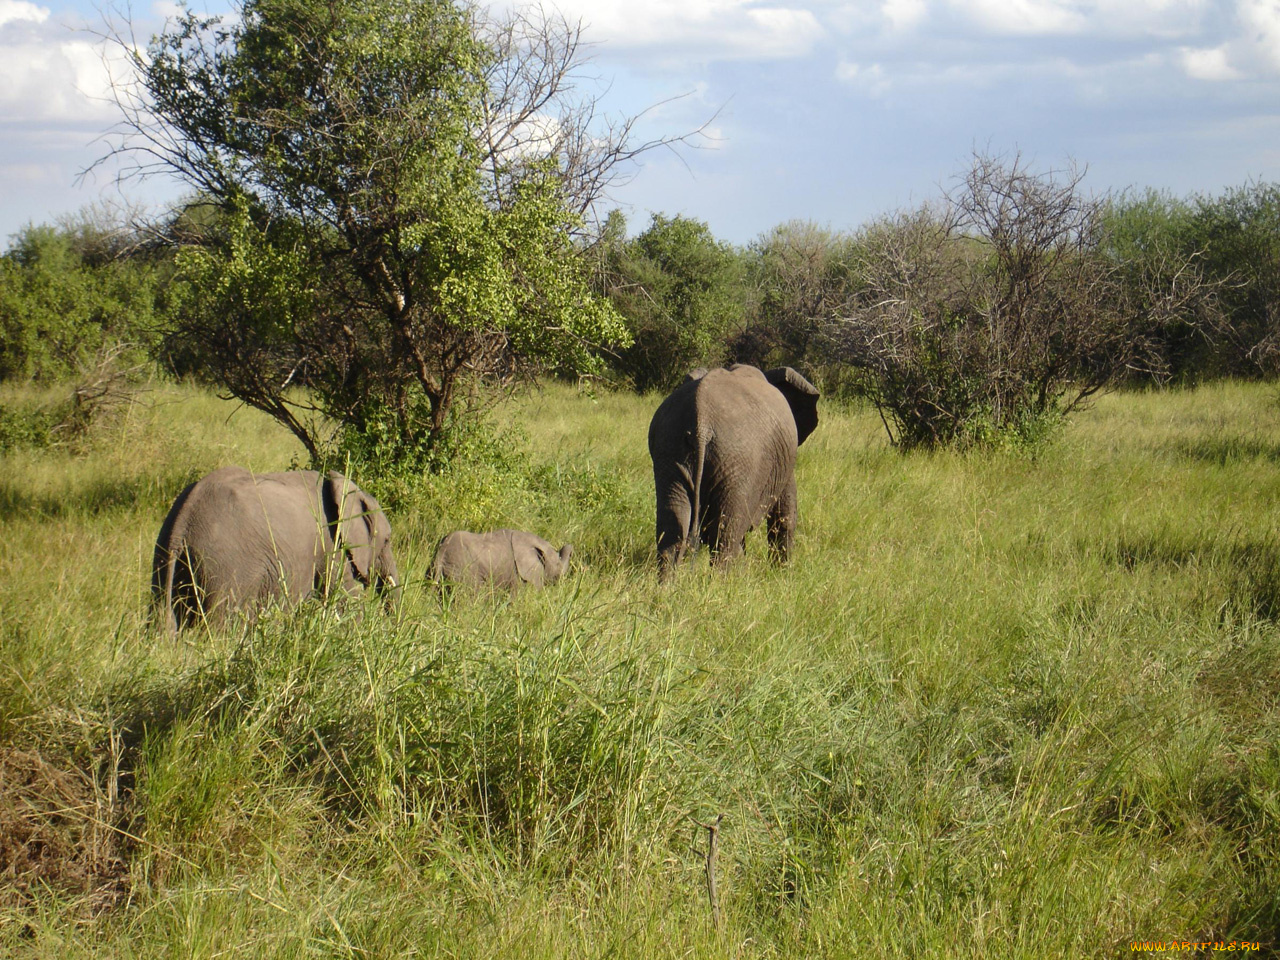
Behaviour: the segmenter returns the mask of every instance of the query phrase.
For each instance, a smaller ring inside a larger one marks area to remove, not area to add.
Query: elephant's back
[[[325,520],[320,508],[318,488],[310,489],[305,476],[286,482],[287,475],[255,475],[241,468],[225,468],[206,477],[194,488],[184,530],[184,545],[204,566],[210,584],[221,584],[238,595],[256,593],[266,583],[272,592],[279,585],[281,570],[291,571],[290,581],[302,578],[308,582],[290,583],[291,593],[310,589],[316,563],[323,561]]]
[[[708,434],[706,439],[714,447],[716,442],[737,449],[779,446],[785,449],[770,453],[784,453],[788,447],[793,458],[797,442],[795,423],[789,407],[781,392],[771,385],[757,368],[742,365],[710,371],[705,377],[691,385],[697,388],[696,403],[700,433]]]
[[[441,538],[436,548],[433,569],[436,576],[452,577],[468,566],[468,560],[474,556],[480,536],[469,531],[454,531]]]
[[[494,531],[489,535],[493,538],[493,545],[502,549],[509,549],[513,551],[523,548],[535,549],[545,552],[558,552],[552,543],[539,535],[526,531],[507,528],[502,528]]]
[[[249,472],[242,467],[228,466],[215,471],[188,485],[174,500],[160,530],[153,558],[152,590],[155,603],[169,608],[167,614],[172,628],[190,619],[199,605],[195,592],[197,584],[208,593],[209,582],[221,576],[220,552],[217,540],[226,538],[217,523],[217,516],[224,503],[227,488],[250,477]]]
[[[444,536],[438,544],[433,565],[433,574],[436,579],[467,582],[481,582],[486,579],[493,560],[492,554],[499,543],[495,536],[500,531],[494,531],[486,534],[467,531],[454,531]]]
[[[210,510],[209,501],[217,501],[227,485],[241,478],[251,476],[246,469],[235,466],[228,466],[219,469],[190,484],[177,495],[163,523],[157,541],[157,564],[162,550],[166,552],[179,550],[185,544],[194,525],[197,529],[204,524],[204,515]]]
[[[193,494],[193,520],[197,515],[203,520],[214,518],[221,523],[231,520],[257,528],[274,522],[293,523],[303,518],[309,520],[319,516],[321,501],[319,474],[314,471],[300,471],[254,474],[240,467],[228,467],[211,473],[197,484]]]
[[[257,528],[265,518],[265,509],[253,474],[240,467],[225,467],[208,475],[195,485],[188,502],[186,522],[186,540],[198,541],[234,526],[242,532]]]

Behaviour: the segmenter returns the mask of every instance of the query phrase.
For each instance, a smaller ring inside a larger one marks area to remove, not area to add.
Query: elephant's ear
[[[546,558],[540,547],[526,544],[519,546],[513,545],[513,550],[516,570],[520,580],[526,583],[535,582],[540,573],[545,575]]]
[[[820,395],[818,390],[804,377],[790,366],[771,369],[765,373],[766,379],[784,395],[790,407],[796,424],[798,445],[803,443],[814,430],[818,424],[817,403]]]
[[[335,471],[330,471],[326,484],[328,496],[334,505],[341,505],[331,523],[335,545],[340,550],[345,551],[351,562],[357,577],[363,583],[368,584],[374,555],[374,533],[378,504],[343,475]]]
[[[682,382],[682,385],[686,383],[693,382],[701,379],[707,375],[709,369],[702,367],[698,367],[688,372]]]

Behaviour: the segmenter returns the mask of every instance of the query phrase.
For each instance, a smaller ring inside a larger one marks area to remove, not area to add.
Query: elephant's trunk
[[[403,590],[403,586],[394,574],[388,574],[378,579],[376,588],[383,598],[384,611],[393,615],[399,606]]]

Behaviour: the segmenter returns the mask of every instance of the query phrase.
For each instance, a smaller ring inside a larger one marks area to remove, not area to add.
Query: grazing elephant
[[[713,563],[720,564],[743,552],[745,536],[762,518],[767,518],[769,543],[777,559],[787,560],[798,512],[794,471],[797,448],[816,428],[819,391],[792,367],[782,367],[763,372],[752,365],[736,364],[727,368],[694,371],[660,404],[651,421],[648,440],[656,487],[656,534],[660,580],[668,577],[681,558],[702,540],[709,544]]]
[[[353,595],[370,586],[391,592],[389,602],[398,591],[398,574],[392,550],[390,525],[378,502],[336,471],[323,476],[313,470],[256,474],[235,465],[217,470],[186,488],[176,499],[159,532],[153,560],[152,591],[155,608],[171,632],[206,617],[216,621],[237,610],[250,611],[276,598],[294,604],[316,591],[325,596],[339,589]]]
[[[433,568],[433,577],[439,582],[451,581],[479,585],[487,584],[514,590],[525,584],[540,587],[554,582],[566,572],[573,552],[573,545],[566,545],[557,551],[551,543],[531,533],[507,529],[501,529],[485,533],[456,531],[444,536],[437,547]]]

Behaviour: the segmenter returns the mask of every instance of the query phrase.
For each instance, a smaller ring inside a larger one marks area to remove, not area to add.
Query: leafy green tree
[[[273,415],[297,435],[316,461],[330,449],[326,423],[360,434],[375,423],[408,452],[428,446],[449,427],[461,386],[476,377],[508,378],[537,367],[588,369],[598,363],[591,345],[628,339],[610,304],[594,299],[569,233],[578,223],[566,202],[555,158],[485,153],[479,143],[493,52],[477,40],[468,12],[446,0],[247,0],[228,23],[186,12],[134,57],[143,85],[123,106],[126,135],[117,148],[138,158],[137,172],[176,172],[221,213],[177,259],[186,286],[176,341],[199,354],[228,393]]]
[[[716,239],[706,224],[693,218],[653,215],[649,228],[629,241],[625,239],[625,219],[615,210],[606,222],[601,243],[599,286],[626,320],[633,343],[617,352],[617,367],[640,391],[673,386],[693,367],[717,364],[724,361],[726,336],[743,314],[742,262],[732,247]]]
[[[1186,382],[1227,373],[1232,364],[1227,358],[1230,325],[1220,308],[1225,289],[1219,277],[1212,276],[1204,232],[1198,229],[1195,204],[1159,191],[1151,190],[1129,194],[1110,200],[1103,209],[1106,251],[1117,268],[1117,277],[1128,299],[1152,320],[1144,332],[1160,360],[1150,368],[1133,370],[1131,379],[1171,378]],[[1201,286],[1205,295],[1179,299],[1179,290]],[[1179,310],[1163,309],[1169,296],[1179,303]]]
[[[1270,375],[1280,371],[1280,186],[1260,182],[1229,189],[1219,196],[1195,195],[1185,199],[1152,190],[1121,196],[1109,206],[1108,222],[1114,253],[1133,283],[1140,285],[1147,276],[1164,274],[1169,285],[1185,284],[1194,276],[1214,285],[1214,313],[1211,324],[1194,314],[1173,317],[1160,332],[1170,371],[1183,381],[1209,377]],[[1182,261],[1189,262],[1191,272],[1173,272]]]
[[[1227,190],[1218,198],[1199,196],[1193,200],[1194,213],[1188,229],[1182,231],[1183,250],[1194,250],[1206,275],[1220,282],[1219,296],[1226,319],[1218,338],[1219,370],[1240,375],[1274,374],[1280,371],[1280,185],[1258,182]]]

